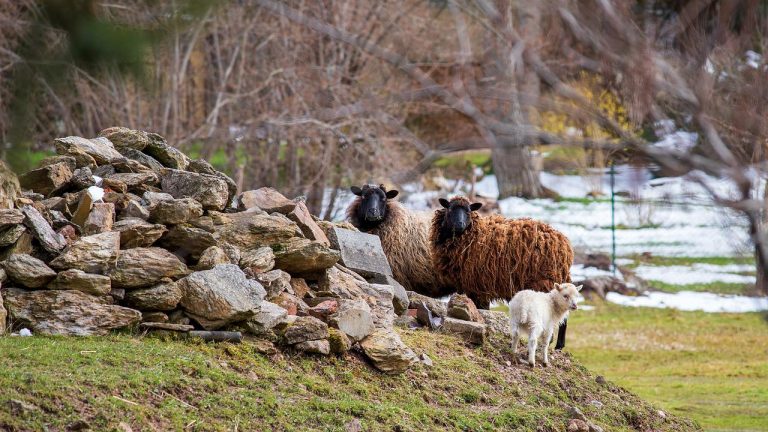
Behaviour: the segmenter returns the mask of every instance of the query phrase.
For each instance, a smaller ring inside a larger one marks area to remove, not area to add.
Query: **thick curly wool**
[[[357,216],[357,210],[363,199],[358,197],[347,210],[347,217],[353,225],[362,231],[378,236],[393,271],[394,278],[408,290],[434,297],[448,295],[455,291],[450,287],[443,284],[434,270],[430,253],[429,234],[430,221],[429,214],[422,214],[410,212],[399,203],[395,201],[387,201],[387,210],[385,218],[379,225],[372,229],[364,230]]]
[[[439,232],[446,213],[445,208],[435,211],[430,236],[435,270],[460,292],[466,294],[480,307],[487,307],[492,300],[502,299],[509,300],[519,291],[526,289],[547,292],[557,283],[571,282],[570,269],[573,262],[573,252],[569,239],[547,224],[530,219],[507,219],[499,215],[481,217],[475,212],[471,212],[472,223],[461,235],[439,242]]]

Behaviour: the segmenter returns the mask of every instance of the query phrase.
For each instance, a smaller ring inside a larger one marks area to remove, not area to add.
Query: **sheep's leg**
[[[542,333],[542,329],[536,328],[532,328],[529,336],[528,347],[528,362],[531,367],[535,367],[535,360],[537,347],[539,339]]]
[[[514,326],[512,328],[512,345],[511,345],[513,357],[513,361],[517,364],[519,360],[517,354],[517,348],[519,343],[520,335],[518,327]]]
[[[549,346],[552,340],[554,331],[554,328],[549,328],[546,333],[546,337],[543,346],[543,366],[549,366],[549,361],[548,356]]]
[[[567,323],[567,317],[559,326],[557,342],[555,348],[555,350],[562,350],[565,346],[566,337]]]

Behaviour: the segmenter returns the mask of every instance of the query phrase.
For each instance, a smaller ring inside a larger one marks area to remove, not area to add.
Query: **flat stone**
[[[116,149],[129,148],[141,151],[148,145],[150,141],[147,133],[143,131],[135,130],[124,127],[111,127],[101,131],[98,135],[106,138],[110,140]]]
[[[442,328],[445,332],[454,334],[473,344],[481,345],[485,342],[487,335],[487,329],[484,324],[447,317],[443,321]]]
[[[33,246],[33,236],[26,229],[19,237],[16,242],[0,250],[0,261],[5,260],[13,254],[30,254],[34,253],[35,249]]]
[[[154,158],[166,167],[181,170],[186,169],[189,163],[189,158],[179,150],[167,144],[166,140],[160,135],[153,133],[148,133],[147,135],[149,142],[143,150],[144,153]]]
[[[142,311],[142,321],[145,322],[166,323],[169,322],[169,318],[167,314],[163,312],[157,311]]]
[[[267,272],[274,268],[275,262],[275,257],[271,247],[262,247],[259,248],[242,251],[239,262],[240,267],[244,270],[246,269],[255,274]]]
[[[54,140],[57,153],[61,155],[71,155],[77,157],[77,155],[84,153],[93,158],[97,165],[101,165],[108,164],[123,157],[115,148],[111,142],[106,138],[102,137],[90,139],[80,137],[70,136],[71,137],[59,138]]]
[[[363,292],[358,285],[358,280],[351,275],[341,271],[336,266],[328,269],[318,281],[318,291],[327,295],[343,299],[358,299],[364,296]]]
[[[447,316],[447,308],[446,304],[437,299],[410,291],[406,291],[410,300],[409,309],[417,309],[420,304],[424,305],[435,317],[443,317]]]
[[[21,187],[32,190],[43,195],[47,196],[65,186],[73,178],[73,173],[68,164],[61,162],[30,171],[19,177]]]
[[[193,219],[198,218],[203,215],[203,210],[202,205],[195,200],[190,198],[167,200],[158,202],[152,209],[150,213],[150,222],[171,225],[185,223]]]
[[[134,200],[130,200],[126,205],[121,214],[121,217],[125,219],[130,218],[137,218],[145,220],[149,219],[150,215],[149,210],[138,202]]]
[[[329,317],[329,324],[343,332],[353,341],[360,341],[375,330],[373,315],[370,306],[363,300],[349,300],[339,299],[337,311]]]
[[[0,209],[0,227],[5,227],[22,224],[24,220],[24,215],[21,210],[17,209]]]
[[[114,286],[120,288],[131,288],[146,287],[157,283],[164,278],[174,279],[188,275],[188,268],[173,254],[164,249],[155,247],[148,248],[134,248],[121,251],[117,259],[115,267],[109,274]]]
[[[310,292],[310,288],[305,279],[301,278],[291,278],[290,284],[293,291],[296,296],[300,298],[304,298]]]
[[[256,326],[260,331],[270,330],[280,323],[287,315],[287,310],[276,304],[264,300],[261,304],[259,309],[253,317],[248,320],[247,324],[250,326]]]
[[[104,299],[86,294],[80,291],[70,290],[61,291],[55,290],[48,290],[26,291],[14,289],[4,291],[6,305],[11,320],[19,326],[30,328],[34,334],[47,335],[68,335],[81,336],[106,335],[110,330],[130,326],[139,322],[141,318],[141,313],[135,310],[106,303]]]
[[[40,168],[52,165],[59,163],[65,163],[69,167],[70,171],[74,172],[78,167],[76,159],[72,156],[57,155],[45,157],[39,164]]]
[[[317,318],[325,322],[327,322],[330,316],[338,311],[338,301],[335,299],[324,301],[312,307],[308,311],[309,315]]]
[[[294,348],[299,351],[316,354],[327,355],[330,353],[330,345],[328,340],[312,340],[298,343],[294,345]]]
[[[114,203],[94,203],[88,216],[82,228],[83,234],[87,236],[104,232],[111,231],[114,223],[115,207]]]
[[[67,246],[66,240],[60,234],[56,233],[39,211],[30,205],[25,205],[21,208],[25,216],[24,224],[29,228],[31,232],[37,239],[45,250],[52,254],[57,254]]]
[[[120,244],[122,248],[127,249],[139,247],[149,247],[162,237],[167,231],[166,226],[159,224],[151,224],[142,219],[136,218],[126,218],[116,222],[113,226],[113,230],[119,233],[120,237]]]
[[[107,273],[116,263],[120,245],[120,233],[116,232],[107,232],[84,237],[75,242],[61,255],[48,264],[53,268],[59,270],[73,269],[78,269],[88,273],[101,274]]]
[[[56,277],[56,272],[46,265],[43,261],[26,254],[13,254],[5,261],[2,264],[10,280],[25,287],[32,288],[39,288],[43,287]]]
[[[202,229],[184,224],[172,226],[168,232],[157,242],[157,245],[162,247],[189,261],[197,261],[203,252],[210,247],[217,245],[217,242],[212,234]]]
[[[388,374],[398,374],[404,372],[412,365],[417,362],[417,357],[413,351],[403,343],[399,335],[392,330],[381,329],[376,331],[359,343],[365,354],[372,362],[374,366],[381,371]]]
[[[226,182],[214,176],[194,173],[172,169],[166,169],[162,175],[161,184],[163,192],[170,193],[175,199],[188,198],[192,198],[199,202],[205,210],[222,210],[227,206],[229,193]]]
[[[178,282],[183,294],[180,303],[185,312],[207,330],[215,330],[228,324],[249,319],[256,314],[267,292],[257,281],[247,279],[244,273],[235,264],[218,265],[212,269],[193,273]]]
[[[465,295],[461,294],[453,294],[450,299],[447,306],[447,316],[461,320],[475,322],[483,324],[484,320],[482,315],[479,312],[473,301]]]
[[[47,288],[53,290],[75,290],[96,296],[102,296],[109,295],[111,291],[111,279],[107,276],[86,273],[77,269],[69,269],[58,273],[55,279],[48,284]]]
[[[286,218],[263,214],[254,214],[244,212],[229,214],[216,214],[213,218],[215,232],[214,236],[219,243],[225,242],[236,247],[242,251],[253,249],[266,246],[270,247],[284,243],[296,236],[302,236],[301,232],[296,224]]]
[[[140,327],[149,329],[158,330],[162,330],[182,332],[186,332],[194,330],[194,326],[190,325],[159,322],[140,322]]]
[[[204,250],[201,255],[195,270],[207,270],[211,269],[217,265],[224,264],[231,264],[229,257],[222,248],[215,246],[211,246]]]
[[[262,188],[241,193],[239,197],[240,209],[244,210],[252,208],[258,208],[268,213],[276,212],[286,214],[292,212],[296,206],[296,202],[288,199],[273,188],[267,187]]]
[[[303,342],[313,340],[328,339],[328,328],[327,324],[314,317],[308,316],[303,316],[296,319],[293,324],[287,327],[283,335],[284,339],[287,344],[292,345]]]
[[[124,183],[129,190],[140,189],[148,185],[153,186],[157,186],[160,182],[160,178],[158,174],[150,171],[149,172],[131,173],[116,173],[107,177],[107,179]]]
[[[378,236],[368,234],[336,227],[332,227],[328,236],[332,248],[340,251],[340,258],[339,262],[351,270],[367,278],[379,275],[386,276],[392,276],[393,274],[386,256],[383,251],[380,240]]]
[[[132,290],[126,292],[124,300],[128,306],[141,310],[169,311],[175,309],[181,300],[182,296],[182,290],[175,281],[167,280],[158,285],[148,288]]]
[[[298,202],[293,210],[287,214],[287,217],[298,225],[304,235],[307,239],[314,240],[326,246],[330,246],[330,243],[327,237],[323,231],[314,220],[305,203],[303,202]]]
[[[275,267],[286,271],[292,274],[303,275],[312,275],[319,274],[331,267],[339,260],[339,253],[315,241],[301,238],[292,238],[288,242],[281,244],[279,248],[273,248],[275,255]]]
[[[96,185],[96,183],[91,170],[89,167],[83,167],[77,169],[73,172],[70,180],[66,185],[65,189],[72,190],[81,190]]]

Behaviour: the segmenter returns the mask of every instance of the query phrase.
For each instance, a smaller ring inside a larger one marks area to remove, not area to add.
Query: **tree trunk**
[[[492,152],[493,165],[499,189],[499,199],[513,196],[532,198],[541,197],[543,192],[540,182],[538,169],[531,154],[531,147],[537,142],[521,134],[516,136],[499,136],[497,145]],[[510,63],[501,63],[508,68],[505,73],[513,87],[511,92],[512,98],[505,120],[526,129],[530,126],[538,124],[537,106],[540,92],[540,82],[537,73],[525,65],[522,58],[515,59],[510,55]],[[526,49],[535,49],[541,38],[541,5],[536,1],[519,3],[519,29],[525,42]]]

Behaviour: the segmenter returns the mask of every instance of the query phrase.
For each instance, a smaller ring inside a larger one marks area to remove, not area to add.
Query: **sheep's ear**
[[[553,289],[558,290],[560,290],[560,284],[558,283],[554,283]]]
[[[361,196],[362,192],[362,190],[361,188],[356,186],[352,186],[350,189],[353,194],[357,196]]]
[[[583,286],[584,285],[578,285],[580,286],[576,286],[577,293],[578,292],[580,292]]]
[[[397,190],[389,190],[391,191],[387,191],[386,194],[387,199],[392,199],[396,197],[399,193],[399,191]]]
[[[447,209],[448,207],[449,209],[450,204],[448,200],[444,198],[440,198],[439,201],[439,202],[442,206],[443,207]]]
[[[476,211],[480,209],[481,208],[483,204],[481,203],[472,203],[470,206],[470,210],[472,211]]]

